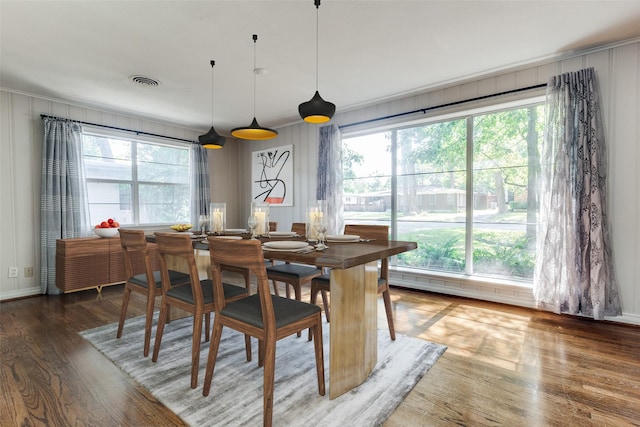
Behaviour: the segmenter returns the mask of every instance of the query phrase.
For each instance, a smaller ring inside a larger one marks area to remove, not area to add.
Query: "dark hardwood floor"
[[[498,304],[394,288],[392,292],[397,332],[447,345],[448,349],[391,416],[384,426],[611,426],[640,425],[640,327],[593,321]],[[79,331],[118,321],[123,286],[103,288],[102,297],[92,290],[59,296],[42,296],[0,303],[0,426],[181,426],[183,422],[104,357],[79,335]],[[130,315],[143,315],[143,299],[135,293],[130,302]],[[379,327],[386,327],[383,309],[379,309]]]

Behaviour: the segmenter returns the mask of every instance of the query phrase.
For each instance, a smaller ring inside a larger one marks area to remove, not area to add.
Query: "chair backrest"
[[[389,238],[389,226],[385,225],[377,225],[355,224],[347,224],[345,227],[344,234],[348,234],[357,235],[364,239],[372,239],[375,241],[388,242]],[[385,279],[388,279],[388,258],[383,258],[381,264],[380,276]]]
[[[240,267],[250,270],[255,276],[257,280],[257,288],[262,308],[263,324],[275,331],[275,316],[269,286],[262,248],[260,240],[230,240],[217,238],[209,235],[208,239],[214,294],[215,310],[217,315],[226,306],[223,290],[221,272],[221,265]]]
[[[277,231],[277,222],[269,222],[269,231]]]
[[[153,283],[153,272],[146,239],[143,230],[120,229],[119,232],[120,241],[123,252],[123,256],[127,278],[130,278],[140,273],[134,269],[134,261],[142,261],[144,265],[144,272],[147,276],[147,283]],[[135,262],[136,266],[139,266],[139,262]]]
[[[293,232],[301,236],[306,236],[306,223],[292,223],[291,230]]]
[[[169,278],[169,265],[167,256],[175,257],[183,261],[190,277],[193,294],[195,301],[202,301],[203,299],[197,268],[191,236],[188,234],[164,232],[157,232],[155,233],[160,259],[160,267],[162,279],[163,292],[169,291],[171,284]],[[174,264],[177,260],[168,260]]]

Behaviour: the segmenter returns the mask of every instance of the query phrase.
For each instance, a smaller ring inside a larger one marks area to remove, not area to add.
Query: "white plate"
[[[270,231],[269,234],[270,236],[277,237],[293,237],[297,235],[298,234],[292,231]]]
[[[327,241],[340,242],[356,242],[360,240],[360,236],[356,235],[327,235],[326,238]]]
[[[225,229],[224,232],[229,233],[245,233],[248,231],[245,229]]]
[[[272,242],[267,242],[263,244],[263,247],[268,250],[273,249],[299,249],[304,248],[309,245],[307,242],[299,241],[274,241]]]
[[[275,248],[265,247],[261,248],[265,251],[280,252],[294,252],[303,251],[310,250],[308,251],[315,250],[313,246],[308,245],[300,248]]]
[[[228,236],[224,235],[222,236],[214,236],[215,238],[220,239],[236,240],[240,240],[244,239],[240,236]]]

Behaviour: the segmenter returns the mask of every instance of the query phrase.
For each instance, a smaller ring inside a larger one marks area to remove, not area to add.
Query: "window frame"
[[[188,191],[191,195],[193,183],[192,177],[193,165],[193,159],[191,154],[189,145],[183,142],[175,141],[168,141],[164,139],[142,134],[132,135],[131,132],[105,128],[88,125],[83,125],[82,130],[82,136],[86,135],[127,141],[136,146],[131,153],[131,180],[119,179],[109,179],[89,178],[85,176],[85,183],[98,183],[121,184],[131,185],[132,223],[122,223],[122,225],[127,226],[154,227],[174,224],[176,221],[140,223],[140,218],[140,185],[154,185],[158,184],[178,186],[182,184],[166,182],[142,181],[138,180],[138,173],[139,167],[137,159],[138,151],[137,144],[148,144],[163,147],[176,148],[187,151],[188,159]],[[192,215],[192,208],[191,203],[188,203],[188,216],[179,222],[189,222]],[[90,221],[96,222],[95,218]]]
[[[437,112],[433,112],[427,117],[411,120],[394,119],[383,125],[360,125],[352,130],[342,130],[342,140],[387,132],[391,133],[391,154],[392,168],[391,191],[392,208],[389,222],[391,238],[397,239],[398,222],[396,201],[398,193],[397,183],[398,173],[396,169],[397,151],[395,131],[457,120],[466,120],[467,131],[466,136],[466,175],[467,181],[464,188],[472,190],[466,192],[466,197],[459,195],[465,199],[461,205],[465,210],[465,272],[460,274],[446,271],[419,269],[406,266],[398,266],[397,255],[390,260],[390,267],[415,271],[421,274],[436,276],[457,277],[463,276],[469,279],[485,281],[490,280],[519,286],[532,287],[532,279],[522,278],[515,276],[495,276],[473,273],[473,253],[472,246],[474,222],[473,213],[474,209],[473,192],[473,138],[473,119],[478,116],[544,104],[545,100],[545,95],[532,95],[509,101],[493,102],[485,102],[480,106],[459,106],[452,110]]]

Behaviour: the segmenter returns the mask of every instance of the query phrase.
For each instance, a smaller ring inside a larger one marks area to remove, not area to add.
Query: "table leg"
[[[377,292],[378,262],[372,262],[347,269],[331,269],[331,311],[330,334],[330,374],[329,395],[330,399],[335,398],[366,381],[377,362]]]

